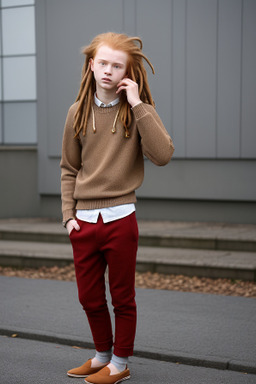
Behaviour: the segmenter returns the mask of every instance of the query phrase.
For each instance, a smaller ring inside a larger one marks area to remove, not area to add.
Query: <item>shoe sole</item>
[[[122,381],[130,379],[130,375],[125,377],[121,379],[120,379],[113,383],[113,384],[117,384],[122,382]],[[90,382],[89,382],[85,380],[84,380],[86,384],[94,384]]]
[[[85,378],[89,375],[79,375],[67,373],[68,376],[74,378]]]

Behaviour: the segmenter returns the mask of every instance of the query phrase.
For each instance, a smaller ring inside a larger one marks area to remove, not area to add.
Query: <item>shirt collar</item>
[[[108,107],[112,107],[119,103],[120,100],[119,97],[112,101],[108,104],[106,104],[100,101],[96,95],[96,92],[94,95],[94,100],[95,104],[99,107],[104,107],[102,108]]]

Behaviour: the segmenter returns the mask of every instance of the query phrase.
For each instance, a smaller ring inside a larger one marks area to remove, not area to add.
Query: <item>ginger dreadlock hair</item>
[[[82,78],[79,91],[76,99],[76,103],[78,100],[78,107],[75,114],[73,127],[76,133],[74,137],[77,137],[81,131],[85,136],[87,123],[96,89],[96,85],[93,73],[91,70],[90,62],[96,55],[98,48],[103,45],[106,45],[115,50],[120,50],[128,53],[127,76],[138,84],[139,95],[142,102],[155,106],[151,94],[150,89],[148,84],[147,73],[144,67],[143,59],[147,62],[151,69],[153,74],[155,73],[154,68],[148,59],[142,52],[142,40],[138,37],[130,37],[124,34],[120,34],[109,32],[97,36],[92,40],[91,44],[83,48],[82,53],[86,55],[85,61],[82,70]],[[119,117],[125,129],[125,136],[129,138],[129,129],[132,119],[132,114],[130,106],[124,93],[122,93],[120,97],[120,108]]]

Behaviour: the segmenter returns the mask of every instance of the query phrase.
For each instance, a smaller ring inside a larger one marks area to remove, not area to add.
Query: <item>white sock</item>
[[[108,368],[110,369],[110,375],[114,375],[119,373],[125,370],[127,366],[128,362],[128,357],[120,357],[113,354],[110,364],[108,364]]]
[[[96,368],[102,366],[107,363],[111,360],[112,352],[112,350],[107,350],[109,351],[98,352],[97,350],[95,356],[91,361],[91,366],[92,368]]]

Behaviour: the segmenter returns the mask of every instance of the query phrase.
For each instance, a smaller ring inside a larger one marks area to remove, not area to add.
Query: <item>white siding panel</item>
[[[187,157],[200,158],[216,158],[216,54],[217,18],[217,0],[192,0],[188,1],[187,16]]]
[[[175,157],[186,157],[187,138],[186,135],[186,67],[186,0],[174,0],[173,5],[172,53],[173,66],[172,79],[172,113],[173,139],[175,143]]]
[[[136,30],[137,24],[137,0],[128,0],[130,1],[123,0],[123,32],[131,36],[136,36],[137,34],[137,28]]]
[[[170,1],[165,1],[157,2],[153,0],[141,0],[137,2],[137,34],[141,37],[144,44],[143,50],[152,63],[155,69],[155,75],[151,75],[151,70],[145,62],[145,64],[148,74],[152,96],[156,105],[156,109],[160,116],[166,128],[170,133],[172,132],[171,121],[171,73],[172,69],[171,58],[171,47],[172,43],[171,38],[171,31],[172,9]]]
[[[245,0],[244,3],[243,26],[243,71],[242,76],[243,80],[242,97],[242,123],[241,144],[242,158],[256,158],[256,84],[256,0]]]
[[[223,0],[219,2],[219,21],[218,44],[218,78],[217,113],[217,155],[221,158],[240,158],[240,122],[241,110],[240,106],[241,98],[241,34],[241,24],[242,0]]]

